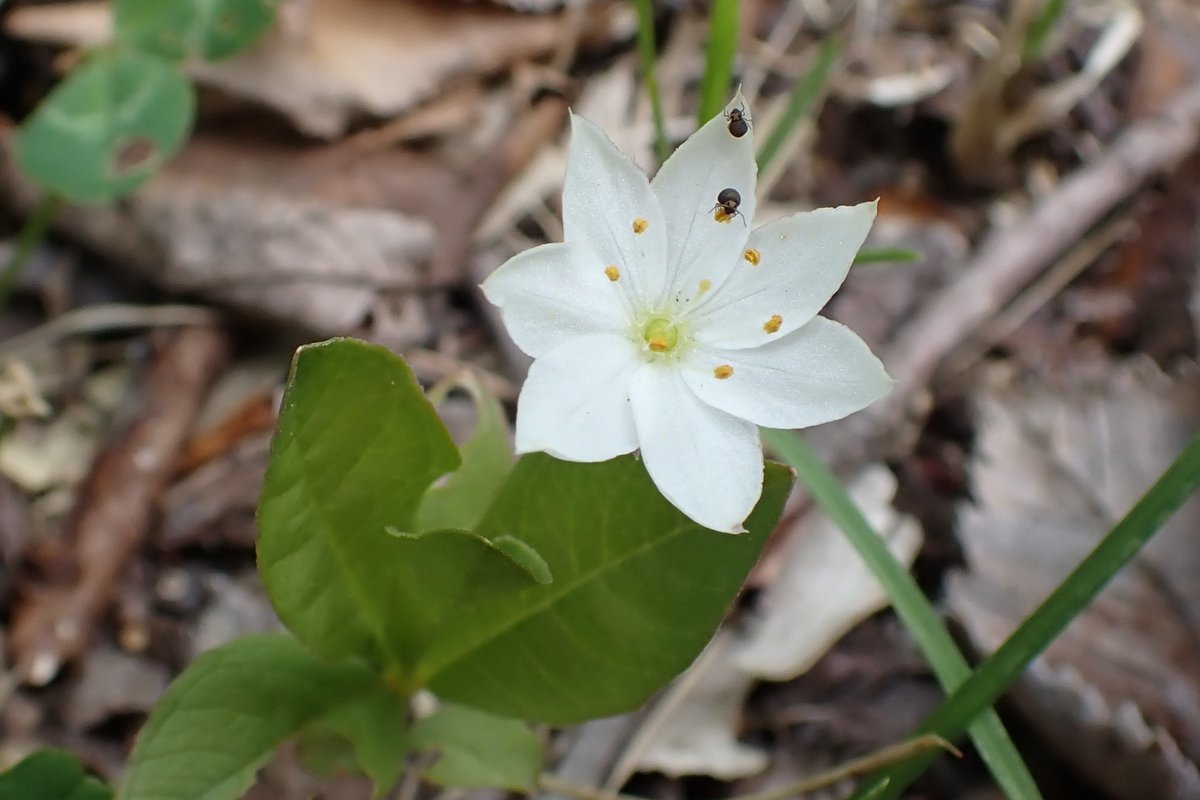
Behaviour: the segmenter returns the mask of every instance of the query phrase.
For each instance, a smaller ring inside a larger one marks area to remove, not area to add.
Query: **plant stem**
[[[655,152],[660,163],[664,162],[671,153],[666,133],[659,86],[656,75],[656,66],[657,50],[655,39],[653,10],[651,0],[634,0],[638,18],[638,45],[645,86],[651,105],[655,130]]]
[[[12,250],[0,273],[0,307],[5,304],[25,265],[35,248],[45,236],[56,213],[61,205],[61,199],[57,194],[47,193],[41,200],[23,224]]]
[[[701,86],[698,113],[698,125],[702,125],[722,111],[728,98],[729,88],[737,45],[739,0],[713,0],[709,21],[709,34],[706,51],[706,64]]]

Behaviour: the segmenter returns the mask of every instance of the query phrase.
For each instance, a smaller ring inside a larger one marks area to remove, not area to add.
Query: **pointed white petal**
[[[739,264],[728,280],[717,288],[693,316],[697,341],[729,348],[752,347],[778,339],[810,321],[828,301],[842,283],[874,220],[877,202],[870,202],[852,206],[820,209],[780,219],[755,230],[751,235],[747,251],[739,257]],[[781,319],[767,326],[775,315]]]
[[[605,275],[603,264],[585,248],[569,243],[552,243],[539,246],[518,254],[502,265],[485,280],[481,288],[488,300],[500,308],[506,327],[517,346],[536,359],[571,338],[588,333],[619,333],[627,324],[627,304],[619,287]]]
[[[841,324],[818,316],[800,329],[760,347],[739,349],[701,348],[689,355],[681,370],[687,384],[704,403],[759,425],[776,428],[801,428],[840,419],[873,403],[891,391],[892,381],[877,358],[857,335]],[[721,380],[713,371],[719,367],[731,367],[733,371]]]
[[[602,461],[635,450],[638,445],[629,399],[629,387],[633,376],[642,364],[638,349],[628,339],[615,335],[593,334],[572,339],[534,361],[520,394],[516,427],[516,448],[519,453],[544,451],[564,460],[586,462]]]
[[[612,143],[600,128],[584,118],[571,114],[572,133],[562,200],[565,241],[585,245],[601,260],[601,269],[612,264],[620,269],[622,284],[642,300],[658,297],[665,279],[667,247],[667,230],[663,213],[644,173]]]
[[[642,367],[633,378],[630,395],[642,458],[652,479],[661,493],[684,514],[700,525],[722,532],[739,533],[745,530],[742,525],[761,495],[763,476],[763,458],[756,426],[704,404],[684,383],[677,368],[672,364],[652,363]]]
[[[752,130],[739,138],[728,132],[729,122],[723,115],[717,115],[683,143],[662,166],[651,185],[666,216],[669,240],[668,293],[690,296],[695,293],[701,280],[708,280],[714,288],[719,286],[739,262],[753,222],[757,171],[754,155]],[[739,214],[720,223],[714,216],[718,196],[724,189],[734,189],[740,196]],[[729,106],[746,109],[740,93]]]

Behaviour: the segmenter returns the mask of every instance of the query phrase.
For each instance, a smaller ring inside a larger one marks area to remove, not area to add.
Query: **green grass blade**
[[[1028,30],[1022,44],[1022,63],[1027,64],[1042,57],[1050,32],[1061,17],[1065,7],[1065,0],[1046,0],[1040,12]]]
[[[935,731],[948,739],[958,735],[969,722],[998,699],[1032,661],[1095,597],[1114,575],[1130,561],[1150,538],[1182,504],[1200,488],[1200,438],[1198,434],[1147,492],[1097,546],[1004,643],[922,724],[921,731]],[[928,766],[930,759],[922,756],[871,777],[871,782],[889,779],[888,789],[878,797],[895,797]]]
[[[899,248],[877,248],[873,249],[863,249],[858,252],[853,261],[853,265],[860,265],[886,262],[897,263],[911,263],[919,261],[922,257],[922,253],[916,250]]]
[[[729,97],[733,63],[737,45],[739,0],[713,0],[709,24],[709,35],[706,52],[706,66],[701,85],[698,115],[698,125],[702,125],[722,111]]]
[[[651,0],[634,0],[638,19],[638,49],[647,93],[651,104],[655,131],[655,152],[660,163],[665,161],[671,152],[665,129],[665,121],[662,108],[661,96],[656,74],[657,48],[655,38],[653,9]]]
[[[811,105],[824,89],[839,51],[839,45],[835,38],[829,37],[821,42],[817,60],[803,78],[795,85],[785,113],[766,138],[759,151],[758,164],[760,173],[765,172],[770,164],[780,151],[795,127],[804,117]]]
[[[793,432],[763,429],[763,439],[774,452],[797,471],[799,477],[828,516],[840,526],[851,543],[885,590],[894,609],[919,647],[942,686],[950,693],[971,676],[970,667],[908,571],[899,564],[837,480],[805,442]],[[969,731],[973,741],[998,783],[1012,800],[1026,800],[1040,797],[1037,787],[994,711],[989,709],[970,726]],[[895,787],[890,784],[879,797],[888,796]],[[863,785],[876,787],[879,780],[871,780]]]

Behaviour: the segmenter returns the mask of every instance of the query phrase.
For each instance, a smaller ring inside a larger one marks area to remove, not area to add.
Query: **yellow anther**
[[[761,255],[760,251],[754,248],[748,248],[744,253],[744,259],[752,265],[758,265],[761,260]]]
[[[773,334],[779,331],[781,327],[783,319],[780,315],[776,314],[771,316],[770,318],[763,326],[764,331],[769,334]]]
[[[710,279],[701,279],[699,282],[699,295],[703,295],[705,293],[710,290],[712,285]]]
[[[729,214],[724,210],[726,209],[718,207],[714,213],[714,220],[719,223],[728,223],[732,219],[734,215]]]
[[[722,380],[729,378],[734,372],[732,365],[724,364],[714,368],[713,373],[715,378]]]
[[[604,268],[604,273],[610,281],[615,282],[619,280],[620,276],[620,271],[615,265],[611,265]]]
[[[652,335],[647,341],[648,348],[655,352],[665,352],[670,349],[670,345],[668,339],[665,335]]]
[[[643,233],[647,228],[649,223],[646,219],[638,217],[634,220],[632,224],[633,233],[638,234]]]

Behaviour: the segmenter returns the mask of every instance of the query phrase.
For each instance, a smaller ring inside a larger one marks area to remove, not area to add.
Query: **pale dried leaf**
[[[808,529],[797,535],[778,578],[764,591],[762,612],[733,660],[747,673],[769,680],[787,680],[806,672],[827,650],[860,621],[888,605],[886,593],[836,524],[823,515],[802,521]],[[896,488],[895,478],[886,468],[876,465],[867,468],[849,487],[850,494],[873,527],[887,542],[890,550],[902,564],[912,564],[923,539],[915,520],[897,513],[890,504]]]
[[[979,455],[972,469],[978,504],[962,508],[962,534],[969,570],[951,577],[949,603],[980,651],[992,651],[1074,567],[1177,454],[1196,427],[1196,381],[1173,383],[1148,365],[1079,364],[1055,386],[993,388],[981,396]],[[1039,659],[1015,689],[1015,699],[1033,724],[1069,761],[1118,799],[1200,797],[1200,604],[1200,539],[1200,503],[1194,497]]]
[[[727,780],[760,772],[767,764],[765,754],[738,741],[743,702],[756,679],[788,680],[805,672],[855,625],[887,605],[887,596],[836,525],[817,511],[799,521],[807,528],[797,535],[779,575],[764,592],[762,615],[752,623],[745,638],[724,630],[654,707],[613,772],[612,782],[616,784],[635,770],[656,770],[669,775],[703,774]],[[890,507],[897,481],[886,468],[876,465],[865,470],[849,487],[853,498],[899,560],[909,565],[919,550],[922,536],[915,522]]]
[[[735,664],[735,654],[739,645],[735,634],[723,629],[702,654],[656,705],[614,768],[610,783],[619,786],[635,771],[658,771],[673,777],[702,774],[725,780],[731,780],[761,772],[767,764],[767,754],[737,740],[744,701],[755,679]]]

